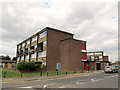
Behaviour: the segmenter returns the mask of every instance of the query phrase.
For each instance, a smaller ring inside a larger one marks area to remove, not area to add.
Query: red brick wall
[[[89,65],[90,70],[96,70],[96,62],[90,62],[89,64],[90,66]]]
[[[71,34],[69,34],[57,31],[49,29],[48,31],[47,29],[47,70],[50,71],[55,71],[56,69],[56,63],[62,62],[60,60],[60,40],[66,39],[69,38],[73,38],[73,35]]]
[[[108,61],[108,56],[103,56],[103,61]]]
[[[81,58],[82,60],[81,56],[82,52],[81,54],[81,42],[76,40],[70,39],[62,42],[61,43],[61,57],[62,67],[62,71],[73,71],[77,70],[78,71],[82,70],[82,65]]]

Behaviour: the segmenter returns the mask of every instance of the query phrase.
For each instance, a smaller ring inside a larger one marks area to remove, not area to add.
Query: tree
[[[12,60],[17,60],[17,58],[15,57],[13,57]]]
[[[4,57],[3,60],[11,60],[11,59],[8,55]]]

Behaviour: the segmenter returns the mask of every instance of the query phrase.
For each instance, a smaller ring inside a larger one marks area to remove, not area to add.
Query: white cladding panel
[[[31,55],[31,59],[36,58],[36,53],[32,54]]]
[[[38,55],[39,59],[41,57],[46,57],[46,51],[42,51],[44,52],[39,52]]]
[[[24,59],[29,59],[29,55],[28,55],[24,57],[26,58]]]
[[[24,56],[23,57],[22,55],[21,60],[24,60]]]

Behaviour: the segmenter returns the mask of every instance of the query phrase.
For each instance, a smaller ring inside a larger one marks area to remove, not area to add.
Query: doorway
[[[101,70],[101,64],[100,63],[96,63],[96,68],[97,70]]]

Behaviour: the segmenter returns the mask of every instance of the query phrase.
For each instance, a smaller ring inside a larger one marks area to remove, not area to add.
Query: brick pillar
[[[39,35],[38,33],[37,36],[37,47],[38,47]],[[38,52],[36,52],[36,61],[38,61]]]
[[[20,45],[20,50],[21,52],[22,46],[22,42]],[[21,55],[20,57],[20,63],[21,61]],[[21,54],[22,53],[20,53],[20,54]]]
[[[26,40],[25,42],[25,46],[24,51],[26,47]],[[25,60],[25,56],[27,55],[24,55],[24,62]]]
[[[31,54],[29,54],[29,63],[31,59]],[[32,38],[30,38],[30,47],[31,49],[31,44]]]
[[[16,58],[18,57],[17,54],[19,46],[18,44],[17,47]],[[16,61],[17,63],[17,60]]]

